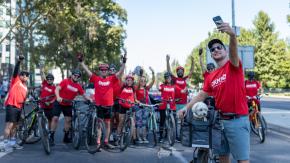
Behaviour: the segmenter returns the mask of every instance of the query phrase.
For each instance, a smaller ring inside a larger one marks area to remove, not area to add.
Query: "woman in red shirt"
[[[127,110],[133,107],[134,107],[135,100],[134,85],[134,77],[130,75],[127,75],[125,79],[125,82],[121,89],[119,96],[119,103],[120,107],[119,112],[119,121],[117,129],[117,134],[120,135],[122,127],[123,127],[125,118],[125,113],[126,115]],[[135,131],[133,131],[133,139],[136,139]],[[135,126],[132,127],[135,128]],[[134,112],[134,109],[133,110]]]
[[[166,115],[167,100],[168,101],[169,101],[171,111],[175,112],[174,113],[175,118],[176,116],[176,111],[175,96],[175,92],[179,89],[176,85],[172,84],[172,82],[171,73],[167,72],[165,72],[164,77],[165,82],[162,84],[160,86],[159,90],[161,93],[162,102],[159,108],[160,116],[160,132],[159,142],[163,142],[163,134],[164,126]]]
[[[150,89],[153,85],[155,81],[155,78],[153,69],[150,67],[149,67],[152,73],[152,81],[147,86],[147,77],[142,74],[140,74],[137,85],[135,88],[135,92],[137,100],[137,101],[145,104],[149,104],[149,97],[148,93]],[[140,108],[136,113],[136,118],[137,136],[137,143],[148,143],[147,136],[147,128],[146,130],[147,124],[148,114],[150,113],[144,109]],[[140,136],[140,135],[142,135],[142,140]]]

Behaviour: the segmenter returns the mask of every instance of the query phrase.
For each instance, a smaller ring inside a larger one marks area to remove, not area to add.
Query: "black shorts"
[[[61,113],[62,112],[65,117],[72,117],[72,106],[70,106],[60,105],[57,101],[56,103],[55,101],[54,106],[52,110],[52,115],[55,116],[59,117]]]
[[[53,117],[53,108],[43,108],[44,113],[48,120],[51,120]]]
[[[119,112],[120,106],[118,100],[116,100],[115,99],[114,104],[112,108],[112,112],[115,112],[113,113],[118,112]]]
[[[9,105],[7,105],[6,108],[6,120],[4,121],[9,122],[19,122],[21,115],[21,110],[13,106]]]
[[[120,105],[119,113],[122,114],[126,114],[126,113],[129,109],[130,108],[125,108],[121,106]],[[133,105],[132,112],[135,112],[136,110],[134,106]]]
[[[112,115],[112,107],[110,106],[105,106],[107,107],[101,106],[97,106],[97,109],[98,117],[102,119],[111,119]]]

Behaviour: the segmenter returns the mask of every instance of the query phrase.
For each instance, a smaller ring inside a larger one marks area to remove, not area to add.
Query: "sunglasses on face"
[[[80,78],[80,75],[74,75],[75,78]]]
[[[108,69],[100,69],[100,71],[104,71],[102,72],[107,71],[108,71]]]
[[[214,49],[221,50],[224,48],[220,45],[218,45],[218,46],[210,48],[210,52],[214,52],[216,50]]]

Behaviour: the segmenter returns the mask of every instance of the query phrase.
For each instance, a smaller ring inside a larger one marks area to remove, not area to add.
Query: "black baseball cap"
[[[225,49],[225,46],[221,40],[217,39],[211,39],[213,40],[209,41],[208,46],[209,49],[211,49],[213,45],[213,44],[217,43],[221,44]]]

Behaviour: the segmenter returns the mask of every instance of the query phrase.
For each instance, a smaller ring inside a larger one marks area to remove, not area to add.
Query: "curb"
[[[268,129],[278,132],[283,134],[290,135],[290,128],[284,127],[279,125],[268,123]]]

